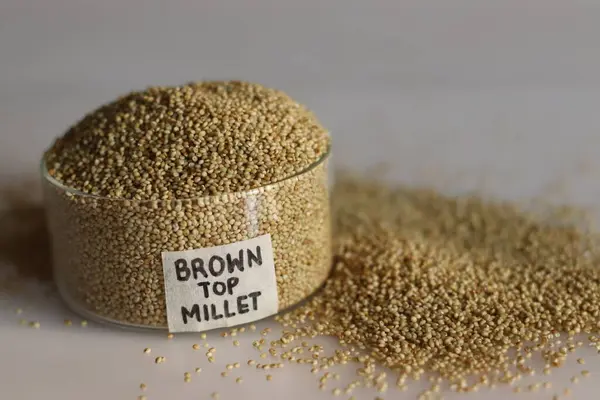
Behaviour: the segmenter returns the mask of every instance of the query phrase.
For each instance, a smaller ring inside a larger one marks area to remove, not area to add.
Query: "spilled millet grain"
[[[416,379],[427,373],[438,375],[453,384],[454,390],[464,392],[476,391],[480,386],[514,382],[522,376],[536,374],[528,362],[534,352],[542,357],[550,367],[558,367],[564,363],[569,351],[557,351],[554,343],[563,331],[570,339],[579,332],[596,333],[600,330],[600,273],[598,267],[597,238],[569,220],[571,213],[569,209],[548,209],[531,213],[512,203],[487,200],[477,196],[448,197],[431,190],[397,187],[367,179],[345,177],[338,182],[333,198],[335,222],[335,271],[320,293],[306,304],[277,318],[286,328],[281,340],[287,336],[295,341],[322,335],[335,336],[348,351],[329,359],[319,356],[312,372],[347,360],[364,363],[362,375],[372,379],[376,363],[388,367],[401,376],[406,374]],[[485,375],[480,384],[469,384],[466,379],[476,375]],[[521,349],[517,358],[508,353],[513,349]]]

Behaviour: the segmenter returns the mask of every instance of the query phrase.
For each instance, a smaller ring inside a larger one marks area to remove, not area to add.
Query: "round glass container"
[[[328,177],[329,152],[303,172],[278,182],[251,190],[192,199],[160,201],[141,201],[95,196],[64,186],[49,174],[44,161],[42,167],[45,205],[52,242],[55,281],[62,297],[72,309],[89,319],[115,323],[123,326],[167,329],[165,290],[161,253],[217,246],[245,240],[266,234],[271,235],[276,277],[279,311],[294,305],[313,293],[328,277],[332,264],[331,230]]]

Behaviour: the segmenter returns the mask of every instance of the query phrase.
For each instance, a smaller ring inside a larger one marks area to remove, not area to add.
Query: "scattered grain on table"
[[[536,369],[528,362],[538,353],[549,366],[558,367],[564,364],[570,351],[556,349],[562,331],[571,339],[578,333],[598,334],[600,327],[600,281],[598,235],[587,232],[580,211],[567,207],[527,206],[491,200],[474,195],[446,196],[432,190],[410,188],[379,183],[372,179],[341,177],[334,192],[335,271],[322,290],[305,304],[277,318],[285,328],[280,338],[292,337],[292,343],[317,336],[336,336],[345,349],[332,358],[316,354],[311,371],[315,372],[350,361],[364,364],[359,373],[367,380],[373,379],[378,366],[390,367],[396,374],[418,379],[429,372],[442,377],[458,392],[472,392],[484,386],[513,383],[522,377],[535,375]],[[467,385],[467,378],[485,375],[480,383]],[[525,349],[515,357],[509,354],[513,349]],[[579,341],[571,343],[574,350],[584,344]]]

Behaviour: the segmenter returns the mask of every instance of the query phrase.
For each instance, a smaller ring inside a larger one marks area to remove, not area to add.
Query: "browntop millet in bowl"
[[[331,269],[331,243],[328,182],[329,135],[310,112],[281,92],[245,82],[202,82],[173,87],[156,87],[129,94],[90,113],[58,139],[44,156],[43,169],[46,205],[53,242],[55,277],[62,295],[73,308],[91,317],[135,326],[167,327],[167,317],[163,253],[228,245],[270,234],[274,264],[273,285],[276,289],[275,311],[286,308],[304,299],[323,283]],[[270,251],[248,250],[245,268],[231,261],[223,251],[205,259],[187,259],[186,267],[177,269],[177,278],[192,274],[202,288],[202,275],[209,272],[250,274],[252,257],[269,258]],[[240,296],[235,300],[212,303],[213,299],[198,299],[199,309],[186,306],[189,319],[206,320],[219,317],[225,320],[234,309],[251,314],[253,297]],[[217,296],[224,287],[231,293],[242,288],[241,277],[212,283]],[[247,294],[259,296],[259,290]]]

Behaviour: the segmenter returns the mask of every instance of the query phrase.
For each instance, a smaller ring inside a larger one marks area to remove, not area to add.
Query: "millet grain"
[[[400,377],[408,375],[417,380],[425,373],[432,373],[448,381],[453,389],[460,392],[473,392],[484,386],[513,382],[536,372],[526,364],[533,353],[540,354],[547,364],[546,371],[563,364],[569,351],[557,351],[555,344],[560,332],[597,334],[600,330],[600,276],[597,238],[569,222],[570,211],[562,209],[548,209],[544,215],[526,212],[514,204],[489,201],[476,196],[447,197],[434,191],[391,186],[368,179],[341,177],[334,190],[335,268],[332,276],[319,293],[305,304],[277,318],[284,326],[282,337],[292,335],[294,341],[321,336],[335,336],[346,349],[350,344],[357,349],[328,358],[317,353],[311,371],[315,373],[330,366],[355,361],[364,365],[357,373],[365,379],[365,387],[375,386],[375,363],[391,368]],[[473,376],[481,377],[480,383],[469,385],[466,380]],[[516,356],[510,355],[510,349],[524,349]]]

